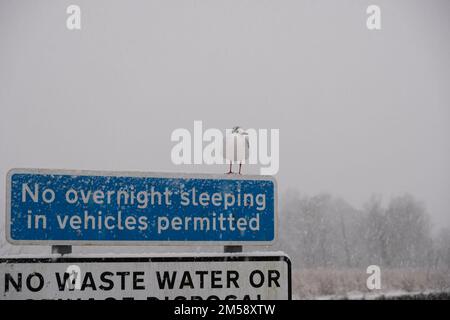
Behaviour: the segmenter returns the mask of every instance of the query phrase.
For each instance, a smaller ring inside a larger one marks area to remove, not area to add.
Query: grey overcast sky
[[[193,120],[203,120],[205,127],[229,128],[237,124],[244,127],[280,129],[280,170],[277,176],[281,192],[293,188],[304,194],[327,192],[345,199],[358,208],[374,193],[382,194],[385,199],[408,192],[425,203],[435,226],[450,226],[450,1],[401,0],[391,1],[260,0],[84,1],[42,1],[0,0],[0,177],[0,213],[4,215],[5,176],[8,169],[15,167],[113,170],[225,172],[225,166],[174,166],[170,159],[171,148],[170,133],[177,128],[193,129]],[[80,5],[82,12],[82,31],[66,30],[66,7],[74,3]],[[382,31],[369,31],[366,27],[366,8],[370,3],[381,6]],[[253,167],[243,169],[247,172],[258,172]]]

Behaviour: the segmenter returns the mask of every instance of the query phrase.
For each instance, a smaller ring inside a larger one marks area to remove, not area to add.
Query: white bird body
[[[224,140],[223,147],[223,156],[230,164],[230,169],[229,173],[232,173],[231,168],[233,163],[240,163],[239,173],[240,173],[242,164],[249,158],[249,143],[248,134],[243,129],[239,127],[234,127],[231,133],[227,133]]]

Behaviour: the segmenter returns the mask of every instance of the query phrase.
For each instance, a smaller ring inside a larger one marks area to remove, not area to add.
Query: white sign
[[[79,299],[84,300],[89,299],[102,300],[106,299],[169,300],[282,300],[291,299],[291,266],[289,258],[283,255],[242,255],[234,256],[222,255],[216,256],[151,257],[59,258],[34,258],[0,259],[0,299],[9,300],[36,299]]]

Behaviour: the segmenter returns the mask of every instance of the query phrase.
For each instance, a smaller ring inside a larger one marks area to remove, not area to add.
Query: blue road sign
[[[147,173],[26,169],[13,169],[7,175],[7,240],[14,244],[81,245],[85,244],[98,245],[134,245],[165,244],[169,245],[204,244],[271,244],[276,238],[277,194],[276,182],[272,177],[264,176],[169,174]]]

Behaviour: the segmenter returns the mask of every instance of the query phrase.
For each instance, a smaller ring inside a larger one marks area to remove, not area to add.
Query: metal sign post
[[[224,253],[236,253],[243,252],[243,246],[224,246]]]
[[[72,246],[68,245],[53,245],[55,246],[51,246],[51,253],[54,254],[61,254],[62,256],[66,254],[71,254],[72,252]]]

